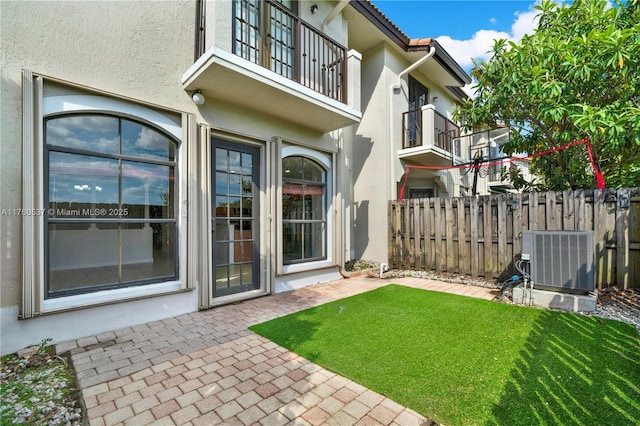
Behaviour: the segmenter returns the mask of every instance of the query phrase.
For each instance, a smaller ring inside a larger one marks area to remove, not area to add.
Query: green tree
[[[640,186],[640,0],[629,0],[610,7],[605,0],[576,0],[569,5],[543,0],[538,7],[538,27],[533,34],[524,36],[517,44],[503,39],[494,41],[492,58],[485,62],[475,62],[470,75],[476,80],[476,97],[463,103],[455,114],[467,129],[482,125],[494,126],[498,122],[505,122],[518,129],[505,149],[506,153],[521,152],[536,153],[586,138],[590,140],[597,163],[604,175],[607,188]],[[593,188],[596,184],[585,144],[532,159],[532,169],[539,178],[540,189],[558,190],[562,189]]]

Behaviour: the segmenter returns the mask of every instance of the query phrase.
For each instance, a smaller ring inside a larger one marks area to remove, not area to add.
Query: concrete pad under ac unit
[[[517,304],[570,311],[575,311],[590,312],[596,310],[597,296],[597,292],[591,292],[587,294],[579,294],[565,293],[561,292],[527,288],[526,290],[521,285],[513,288],[513,302]]]

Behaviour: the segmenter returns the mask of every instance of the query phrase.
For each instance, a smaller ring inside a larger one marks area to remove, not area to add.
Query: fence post
[[[458,241],[458,273],[467,275],[470,273],[469,268],[469,258],[466,241],[467,235],[465,228],[465,198],[457,198],[457,223],[458,233],[457,237]]]
[[[616,212],[615,230],[616,236],[616,265],[617,277],[616,282],[618,287],[624,289],[629,288],[629,262],[630,258],[629,247],[629,241],[630,237],[629,228],[629,208],[621,208],[619,201],[621,196],[626,196],[629,201],[629,189],[619,189],[616,194],[615,206]]]

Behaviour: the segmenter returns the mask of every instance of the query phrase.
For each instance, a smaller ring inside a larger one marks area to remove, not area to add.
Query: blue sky
[[[470,58],[487,59],[486,52],[490,50],[495,38],[506,38],[517,41],[525,34],[532,32],[535,25],[535,16],[538,12],[533,9],[536,1],[493,1],[471,0],[464,1],[420,0],[373,0],[373,3],[405,33],[411,38],[426,37],[436,38],[452,57],[467,71],[472,67]]]

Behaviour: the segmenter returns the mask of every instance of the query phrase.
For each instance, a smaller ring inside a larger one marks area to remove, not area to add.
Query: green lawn
[[[447,425],[521,425],[544,424],[569,425],[640,425],[640,344],[635,328],[630,324],[574,314],[514,306],[460,296],[393,285],[389,285],[376,290],[316,307],[251,327],[256,332],[316,363],[338,373],[417,411],[427,417]]]

